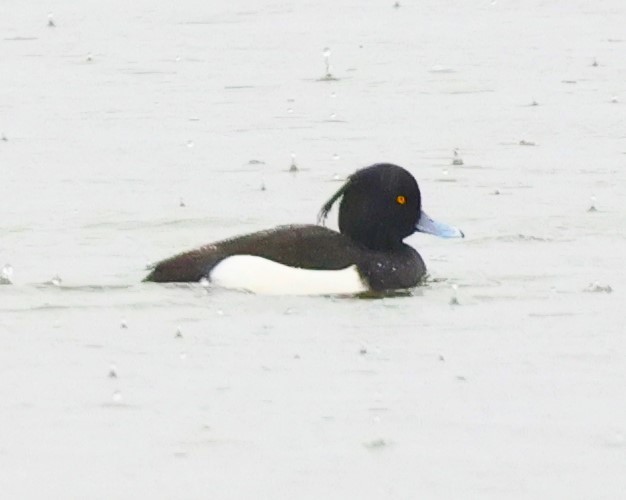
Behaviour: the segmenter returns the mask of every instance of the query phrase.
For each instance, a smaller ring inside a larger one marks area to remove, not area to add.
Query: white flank
[[[290,267],[258,256],[242,255],[237,255],[225,259],[215,266],[210,275],[210,281],[215,285],[226,288],[242,290],[258,294],[281,295],[317,295],[350,294],[362,293],[368,290],[359,275],[355,265],[343,269],[334,271],[326,270],[313,270]]]

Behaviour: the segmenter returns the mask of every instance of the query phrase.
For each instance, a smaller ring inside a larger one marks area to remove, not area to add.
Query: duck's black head
[[[371,249],[380,250],[394,249],[402,245],[402,240],[414,232],[416,224],[420,217],[421,197],[418,185],[413,176],[403,168],[392,164],[376,164],[359,170],[349,177],[346,183],[327,203],[321,211],[325,215],[339,196],[342,196],[339,209],[339,228],[342,233]]]
[[[464,236],[459,230],[436,222],[421,212],[421,194],[415,178],[405,169],[394,164],[380,163],[359,170],[349,177],[346,183],[324,205],[320,213],[320,221],[325,218],[335,202],[342,196],[339,209],[339,226],[340,232],[370,249],[377,250],[392,250],[401,247],[403,239],[417,231],[427,232],[445,237]]]

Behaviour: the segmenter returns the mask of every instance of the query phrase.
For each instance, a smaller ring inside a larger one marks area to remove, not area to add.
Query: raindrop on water
[[[292,152],[291,155],[291,162],[289,170],[289,172],[296,172],[299,170],[296,163],[296,157],[295,153]]]
[[[591,204],[587,211],[590,212],[597,212],[596,203],[596,197],[594,196],[590,196]]]
[[[452,161],[452,165],[454,165],[459,166],[464,164],[463,160],[459,155],[459,153],[457,149],[454,149],[453,152],[454,157]]]
[[[454,284],[452,286],[452,296],[450,300],[450,305],[459,305],[458,296],[458,285]]]
[[[330,62],[330,58],[331,52],[330,48],[327,47],[323,49],[323,54],[325,66],[325,76],[321,79],[327,81],[336,80],[333,76],[331,72]]]
[[[13,274],[13,267],[9,264],[5,264],[0,272],[0,284],[10,284],[12,283],[11,278]]]

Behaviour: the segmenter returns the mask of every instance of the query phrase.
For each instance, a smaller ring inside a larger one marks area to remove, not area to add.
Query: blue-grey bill
[[[435,220],[430,217],[424,212],[422,210],[420,218],[416,226],[417,231],[430,234],[444,238],[463,238],[464,234],[461,230],[455,227]]]

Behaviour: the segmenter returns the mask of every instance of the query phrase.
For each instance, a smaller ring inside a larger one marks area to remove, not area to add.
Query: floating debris
[[[13,274],[13,267],[9,264],[5,264],[0,272],[0,285],[7,285],[12,284],[12,282],[11,278]]]
[[[520,140],[519,145],[522,146],[536,146],[536,143],[532,141],[522,140]]]
[[[459,166],[464,164],[463,159],[460,157],[457,149],[454,149],[453,151],[454,157],[452,161],[452,165],[454,165]]]
[[[253,165],[262,165],[266,163],[260,160],[252,159],[248,161],[248,164]]]
[[[363,445],[367,448],[371,450],[381,449],[389,445],[388,444],[384,439],[379,438],[368,442],[363,443]]]
[[[594,282],[590,284],[584,289],[584,292],[595,293],[612,293],[613,291],[612,287],[609,285],[601,285],[597,282]]]

